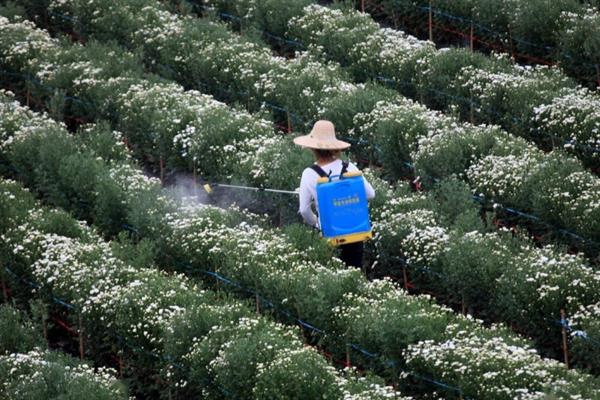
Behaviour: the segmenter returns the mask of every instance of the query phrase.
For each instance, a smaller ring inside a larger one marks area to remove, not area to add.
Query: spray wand
[[[300,194],[296,191],[285,190],[277,189],[273,189],[261,187],[255,187],[238,185],[234,185],[218,183],[213,183],[211,188],[211,184],[204,184],[203,187],[208,194],[212,193],[212,187],[221,187],[237,189],[257,191],[258,192],[267,192],[287,194],[296,195]]]

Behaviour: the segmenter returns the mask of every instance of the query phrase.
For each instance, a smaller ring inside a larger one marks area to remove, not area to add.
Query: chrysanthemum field
[[[461,48],[434,41],[441,27],[425,41],[398,29],[401,21],[434,12],[417,1],[315,2],[308,0],[114,0],[0,0],[0,279],[4,304],[0,308],[0,399],[85,398],[193,399],[600,399],[600,99],[588,66],[594,62],[595,29],[587,33],[588,47],[576,51],[573,44],[600,11],[594,1],[560,1],[544,13],[561,15],[555,24],[534,32],[529,1],[507,0],[495,20],[481,1],[438,2],[435,15],[464,15],[459,28],[511,26],[510,35],[532,42],[563,35],[554,45],[561,53],[527,51],[519,40],[496,39],[509,46],[492,53],[466,40]],[[333,120],[339,137],[353,144],[346,156],[360,165],[378,194],[369,206],[375,237],[367,243],[364,270],[347,268],[320,235],[299,223],[296,196],[222,189],[200,195],[203,184],[232,183],[245,186],[295,190],[312,156],[291,143],[320,119]],[[177,193],[182,178],[191,183],[190,198]],[[511,53],[510,43],[522,45]]]

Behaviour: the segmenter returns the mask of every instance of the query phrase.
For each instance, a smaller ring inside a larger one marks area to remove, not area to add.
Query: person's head
[[[316,149],[311,149],[317,161],[322,161],[324,162],[329,161],[333,161],[339,158],[341,154],[342,150],[336,150]]]
[[[320,120],[315,123],[310,133],[307,135],[296,137],[293,142],[299,145],[311,149],[315,155],[316,159],[325,161],[339,158],[341,151],[350,147],[349,143],[337,139],[335,133],[335,129],[332,122],[325,120]]]

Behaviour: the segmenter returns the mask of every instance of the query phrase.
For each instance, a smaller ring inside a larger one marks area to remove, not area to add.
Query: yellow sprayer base
[[[337,246],[350,243],[361,242],[368,240],[373,237],[372,230],[367,232],[363,232],[342,236],[332,238],[328,238],[329,245]]]

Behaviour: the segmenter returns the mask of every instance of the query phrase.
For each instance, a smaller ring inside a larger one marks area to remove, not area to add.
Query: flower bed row
[[[536,308],[528,308],[529,300],[522,302],[518,301],[523,297],[515,297],[515,302],[520,305],[514,309],[510,309],[503,313],[503,315],[512,315],[508,320],[520,323],[527,321],[527,317],[534,315],[536,321],[544,321],[543,325],[534,327],[528,326],[531,331],[528,330],[529,334],[533,335],[538,338],[546,336],[550,332],[559,333],[558,329],[552,330],[552,321],[553,315],[557,314],[561,307],[566,305],[565,295],[554,299],[552,306]],[[162,102],[155,104],[155,99],[160,99],[169,98],[169,94],[165,92],[159,92],[159,96],[156,95],[157,91],[150,91],[155,96],[145,95],[140,97],[146,101],[140,103],[129,115],[153,115],[158,116],[163,115],[164,105]],[[397,244],[393,239],[397,238],[399,241],[402,237],[396,232],[406,232],[403,234],[409,234],[406,231],[407,227],[398,224],[389,229],[389,236],[390,240],[387,241],[387,252],[397,256],[399,252]],[[258,159],[263,159],[264,154],[271,155],[276,155],[276,161],[281,159],[281,153],[280,149],[287,146],[284,141],[274,139],[273,141],[266,146],[256,155]],[[588,294],[584,295],[580,293],[575,298],[573,303],[572,301],[568,310],[575,309],[577,304],[581,304],[585,306],[591,304]],[[573,273],[580,274],[583,276],[590,276],[587,268],[582,260],[573,259],[572,263],[579,266],[573,269]],[[288,186],[291,180],[290,176],[296,171],[300,171],[300,169],[286,168],[281,168],[282,182],[287,182]],[[556,270],[552,278],[561,281],[563,285],[567,285],[572,279],[567,274],[559,276]],[[474,300],[478,297],[474,294],[467,299],[468,303],[478,308],[480,307],[480,302]],[[498,274],[487,276],[486,287],[492,286]],[[484,229],[475,217],[470,225],[471,229]],[[131,126],[146,126],[143,118],[138,121],[131,119]],[[382,219],[384,222],[387,218],[395,222],[394,215],[400,215],[405,210],[398,210],[397,214],[391,215],[387,214]],[[459,204],[464,204],[467,209],[470,204],[467,194],[460,199]],[[169,120],[165,118],[154,125],[158,127],[165,126],[169,126],[168,122]],[[261,177],[259,171],[250,170],[250,177],[245,176],[248,179],[253,176]],[[170,104],[172,109],[179,109],[181,103],[174,102]],[[542,278],[534,285],[536,289],[545,284]],[[387,261],[389,266],[394,267],[394,258],[390,257]],[[455,259],[454,264],[458,269],[461,260]],[[528,288],[531,289],[529,296],[535,293],[534,289]],[[265,159],[264,165],[268,165],[269,159]],[[515,252],[512,256],[516,258],[520,256]],[[54,66],[52,69],[57,71],[61,69]],[[186,97],[182,99],[186,101],[192,101]],[[474,207],[471,207],[471,212],[475,213]],[[480,260],[479,255],[473,259]],[[446,289],[445,291],[452,293],[452,290]],[[590,286],[592,294],[594,286]],[[551,259],[561,259],[557,256]],[[381,251],[386,249],[384,247],[378,250]],[[249,164],[256,165],[256,161]],[[590,278],[581,278],[585,281]],[[486,305],[486,311],[490,306]],[[143,109],[146,114],[141,113]],[[456,234],[455,239],[460,235]],[[521,313],[526,315],[521,317]],[[557,335],[551,335],[553,338]],[[486,267],[482,264],[482,268]],[[456,279],[460,279],[458,275]],[[515,315],[519,317],[515,319]],[[525,296],[521,294],[518,296]],[[464,289],[458,292],[464,291]]]
[[[54,397],[73,398],[86,398],[97,400],[127,399],[127,392],[123,384],[115,378],[116,371],[106,368],[95,369],[68,356],[44,349],[44,343],[37,328],[25,314],[8,305],[0,305],[0,329],[2,333],[0,337],[0,396],[7,399],[26,398],[50,398]]]
[[[339,288],[335,291],[331,290],[325,290],[315,287],[315,282],[321,282],[328,287],[335,288],[335,283],[340,281],[330,269],[324,268],[318,264],[311,267],[303,262],[299,264],[297,275],[293,276],[294,268],[290,271],[288,267],[295,264],[293,259],[305,253],[286,246],[282,247],[276,245],[282,241],[277,239],[276,234],[265,231],[255,226],[248,225],[244,228],[234,224],[238,228],[232,230],[228,223],[217,223],[224,218],[218,214],[199,217],[195,219],[189,219],[171,222],[178,231],[178,240],[168,244],[174,247],[170,254],[183,254],[181,260],[198,260],[189,256],[187,252],[201,252],[210,255],[211,251],[215,252],[222,248],[232,248],[231,255],[236,254],[233,249],[253,248],[256,254],[248,251],[239,252],[241,258],[237,262],[235,256],[230,260],[217,252],[215,255],[218,262],[230,267],[232,274],[237,271],[239,275],[234,275],[238,280],[246,284],[257,282],[268,285],[273,293],[285,294],[286,298],[295,291],[284,291],[280,288],[287,286],[273,281],[280,275],[266,273],[273,270],[274,266],[267,263],[268,260],[276,260],[276,266],[289,272],[282,278],[295,286],[297,291],[295,297],[298,299],[293,306],[298,307],[298,315],[319,318],[323,318],[323,323],[330,321],[328,327],[331,326],[331,332],[335,332],[336,323],[323,317],[322,312],[329,308],[306,300],[311,299],[319,300],[323,298],[315,295],[318,294],[331,293],[333,305],[339,305],[339,296],[343,296],[346,290]],[[396,308],[401,304],[411,304],[422,310],[419,315],[427,314],[424,310],[432,310],[436,316],[435,310],[440,310],[444,319],[449,318],[467,323],[467,330],[475,335],[479,335],[480,331],[494,337],[497,342],[496,332],[483,329],[479,323],[467,322],[468,320],[453,316],[451,312],[429,304],[428,301],[407,297],[399,290],[388,284],[384,284],[384,289],[370,289],[363,293],[364,300],[358,299],[366,305],[371,303],[373,295],[381,300],[381,310],[388,309],[390,314],[399,318],[405,315],[397,315]],[[499,386],[499,381],[490,382],[487,377],[480,377],[479,383],[473,385],[473,375],[469,379],[472,391],[483,393],[495,393],[499,395],[495,388]],[[389,318],[383,319],[377,318],[374,322],[388,326],[388,330],[401,329],[405,324],[412,333],[408,337],[408,344],[414,341],[414,326],[408,325],[401,321],[395,321],[398,325],[393,328]],[[198,231],[201,226],[207,226],[211,227],[207,232],[207,247],[201,248],[189,245],[189,241],[199,240]],[[338,263],[338,273],[349,278],[348,284],[361,286],[366,284],[357,271],[340,271]],[[443,376],[444,372],[435,368],[435,362],[433,362],[415,370],[431,373],[435,376]],[[227,236],[219,235],[224,241],[221,246],[215,246],[211,241],[219,238],[208,233],[214,230],[224,231],[220,233],[230,231]],[[354,322],[365,312],[365,316],[370,314],[365,308],[356,309],[357,314],[352,314],[348,321]],[[386,350],[385,341],[390,338],[387,334],[376,341],[377,349]],[[394,356],[399,352],[395,344],[389,346],[389,352],[382,351],[379,353]],[[511,363],[515,362],[507,351],[497,356],[502,358],[504,362]],[[506,335],[508,343],[523,342],[503,330],[502,336]],[[442,332],[448,321],[434,325],[438,326],[436,335],[443,335]],[[263,235],[267,238],[258,244],[250,238],[253,233],[255,238]],[[516,363],[529,363],[537,357],[532,355],[533,358],[521,359]],[[244,275],[253,270],[260,271],[259,277]],[[377,332],[373,330],[371,334],[367,333],[365,337],[372,339],[378,337]],[[314,296],[307,295],[306,287],[316,291]],[[342,326],[339,331],[344,332],[350,329]],[[279,304],[286,304],[285,298],[279,300]],[[161,237],[173,237],[174,233],[160,236]],[[408,312],[405,317],[412,318],[413,313]],[[556,372],[564,370],[556,364]],[[333,306],[331,310],[336,313],[340,311]],[[150,197],[146,195],[144,198],[155,203]],[[361,332],[365,332],[361,327],[354,327]],[[218,268],[222,272],[223,265],[219,263]],[[551,361],[547,367],[554,370]],[[252,268],[248,268],[248,264],[252,261]],[[343,344],[338,344],[338,348],[344,348]],[[281,255],[289,254],[289,259]],[[534,386],[541,382],[536,380]],[[230,254],[228,250],[222,254]],[[270,279],[263,279],[266,275]],[[329,286],[326,282],[333,282]],[[273,294],[265,290],[266,294]],[[422,360],[418,356],[415,360]],[[360,336],[365,333],[356,333]],[[201,259],[197,261],[204,264]],[[331,276],[329,280],[324,277]],[[390,337],[402,337],[397,335]],[[379,295],[384,296],[384,298],[380,298]],[[430,322],[433,324],[435,320]]]
[[[380,19],[409,30],[422,37],[427,37],[429,6],[432,5],[432,18],[435,32],[438,24],[453,29],[458,29],[462,35],[468,37],[473,34],[477,40],[475,44],[489,51],[499,47],[528,63],[557,62],[566,73],[577,78],[590,87],[597,87],[600,76],[596,66],[600,64],[598,41],[600,37],[600,9],[591,2],[584,2],[567,0],[548,3],[542,0],[526,1],[492,2],[483,0],[469,1],[400,1],[378,0],[365,2],[366,10],[376,15]]]
[[[126,242],[105,243],[96,232],[64,212],[40,207],[29,193],[12,181],[2,180],[0,184],[3,199],[1,211],[4,217],[0,231],[2,239],[1,252],[3,263],[2,279],[11,282],[11,287],[17,288],[20,282],[15,276],[37,285],[32,295],[50,302],[59,298],[63,306],[68,305],[71,319],[80,324],[85,336],[86,347],[92,356],[99,357],[107,353],[118,352],[127,368],[131,368],[137,392],[152,396],[165,395],[186,398],[202,395],[217,398],[306,398],[342,398],[355,399],[378,398],[400,398],[399,394],[373,378],[360,378],[353,372],[336,372],[316,350],[304,345],[298,331],[274,323],[267,318],[254,316],[250,308],[242,302],[224,299],[216,293],[202,290],[193,282],[181,275],[165,273],[151,266],[152,257],[144,253],[144,246],[136,247]],[[25,125],[16,129],[13,144],[45,136],[49,142],[62,134],[51,121],[27,120],[32,114],[18,107],[13,110]],[[132,168],[132,174],[126,177],[122,191],[128,194],[143,194],[148,202],[169,203],[154,192],[160,189],[156,182],[144,180],[140,172]],[[171,220],[186,220],[188,216],[172,213]],[[96,160],[83,152],[79,155],[90,163]],[[63,129],[62,135],[66,143],[68,135]],[[165,222],[165,214],[157,217]]]
[[[513,133],[542,144],[543,148],[563,148],[575,154],[590,167],[597,167],[600,153],[600,99],[590,91],[574,84],[557,69],[520,67],[501,57],[488,57],[461,49],[437,50],[430,42],[420,41],[401,32],[381,27],[368,15],[354,10],[334,9],[317,5],[309,5],[302,9],[298,5],[266,3],[256,7],[251,2],[240,0],[235,2],[215,0],[208,2],[220,11],[236,14],[266,30],[278,30],[283,23],[286,37],[298,40],[344,66],[358,80],[379,79],[392,83],[404,95],[414,98],[432,108],[459,113],[462,119],[477,123],[497,124]],[[280,18],[264,19],[263,15],[274,15],[281,6],[288,10]]]
[[[598,326],[600,314],[594,314],[594,304],[599,303],[597,292],[600,288],[600,273],[589,266],[582,257],[564,254],[561,249],[550,246],[539,248],[509,231],[491,232],[485,228],[475,207],[456,207],[458,199],[468,197],[468,189],[452,181],[445,181],[429,195],[413,195],[399,189],[392,191],[379,183],[377,190],[382,196],[377,207],[372,208],[375,234],[373,241],[376,268],[399,276],[398,262],[404,258],[414,287],[430,290],[445,299],[446,303],[462,306],[463,310],[483,316],[489,320],[504,321],[520,332],[534,338],[538,347],[545,350],[547,354],[557,358],[561,358],[560,310],[565,309],[570,314],[584,313],[573,318],[572,328],[581,332],[573,333],[573,358],[580,367],[588,366],[597,373],[598,369],[587,351],[594,352],[595,342],[599,336]],[[589,337],[576,336],[586,331]],[[585,347],[585,353],[579,353]]]
[[[174,204],[160,193],[160,186],[158,181],[145,178],[138,170],[124,163],[120,165],[112,165],[106,170],[94,169],[92,173],[89,167],[115,162],[111,152],[99,152],[80,144],[77,137],[71,137],[59,124],[31,112],[15,103],[9,98],[3,97],[2,106],[2,116],[3,160],[8,161],[20,178],[27,181],[51,202],[56,203],[56,199],[51,194],[59,187],[67,193],[79,186],[80,180],[69,179],[80,171],[88,171],[85,177],[89,185],[93,187],[96,182],[114,183],[121,195],[115,200],[114,191],[106,193],[102,187],[95,187],[96,197],[82,199],[91,209],[102,208],[118,208],[126,210],[128,214],[124,222],[136,225],[137,234],[152,243],[147,245],[152,248],[141,254],[127,246],[117,252],[124,256],[134,265],[144,265],[158,255],[170,259],[164,249],[165,238],[171,235],[165,214],[170,210],[172,221],[185,223],[186,218],[174,214]],[[114,268],[125,274],[126,267],[112,257],[108,260],[102,260],[103,253],[94,248],[89,252],[85,252],[84,263],[64,263],[61,267],[63,271],[53,270],[54,262],[40,266],[44,271],[37,270],[37,275],[30,276],[25,266],[17,274],[25,274],[35,281],[52,283],[52,292],[80,307],[84,307],[85,318],[92,317],[108,321],[109,328],[116,317],[110,318],[104,314],[87,316],[89,303],[74,302],[89,290],[87,286],[96,281],[106,282],[106,287],[92,286],[89,293],[100,297],[98,306],[112,310],[114,307],[103,305],[102,300],[118,301],[114,308],[120,309],[120,299],[114,299],[114,291],[103,292],[108,288],[118,289],[118,285],[114,287],[114,279],[108,281],[106,276],[99,276],[105,261]],[[153,345],[160,343],[160,337],[145,332],[159,329],[151,324],[143,326],[141,322],[149,318],[153,321],[164,311],[154,309],[147,302],[155,300],[160,302],[164,295],[154,296],[155,292],[142,291],[135,296],[142,296],[144,303],[138,311],[128,309],[123,311],[137,313],[149,306],[152,313],[143,313],[134,319],[132,325],[128,325],[111,332],[117,337],[125,337],[130,345],[150,351]],[[17,240],[9,234],[3,235],[3,241],[8,247],[5,254],[11,259],[13,253],[20,256],[23,248],[21,235],[31,235],[35,228],[31,226],[20,225],[11,218],[13,213],[28,214],[24,211],[7,210],[7,221],[11,225],[19,225],[12,234],[17,235]],[[281,361],[279,367],[292,373],[301,365],[301,371],[296,371],[301,376],[307,376],[305,362],[312,363],[311,356],[300,350],[296,356]],[[136,275],[122,280],[121,285],[130,284],[128,299],[143,281]],[[62,254],[64,261],[70,260],[68,248],[79,245],[69,242],[56,245],[61,247],[55,250],[56,257]],[[181,344],[180,332],[172,332],[168,324],[174,321],[160,321],[162,329],[169,330],[169,334],[177,336],[177,342],[173,346]],[[365,399],[378,393],[391,394],[387,389],[375,387],[361,395]],[[346,385],[355,387],[345,389],[350,392],[356,392],[361,388],[367,388],[368,380],[365,385],[349,382],[339,383],[339,387]],[[44,218],[37,213],[25,216],[44,225]],[[66,165],[72,169],[69,176],[56,175],[62,170],[61,165]],[[37,162],[37,168],[33,170],[24,169],[25,161]],[[81,289],[70,280],[77,280],[83,274],[87,279],[79,284],[85,287]],[[77,206],[81,201],[74,199],[72,204],[67,204],[68,208],[77,212]],[[289,379],[280,376],[279,380],[272,385],[289,384]],[[302,390],[311,393],[310,387],[299,384],[293,390]],[[76,157],[82,161],[78,166],[69,165],[68,161]],[[232,335],[232,329],[220,329],[218,335]],[[170,289],[163,283],[151,290],[157,291]],[[128,314],[120,316],[120,324],[124,324],[128,319]],[[56,226],[70,225],[60,221],[49,221]],[[102,220],[91,218],[99,227],[103,228]],[[14,194],[6,191],[7,199],[15,200]],[[110,143],[110,137],[114,132],[107,131],[108,137],[103,143]],[[338,388],[325,388],[331,396]],[[194,317],[206,319],[200,312],[194,312]],[[233,377],[233,382],[237,381],[236,385],[248,383]],[[123,146],[111,142],[111,145],[123,151]],[[72,231],[73,227],[63,227],[61,232]],[[178,351],[188,350],[184,342]],[[136,216],[144,216],[146,220],[136,220]],[[85,137],[90,131],[84,131],[79,135]],[[70,278],[60,276],[61,272],[70,275]],[[267,392],[266,397],[274,396],[273,392]],[[187,255],[181,254],[182,260],[187,260]],[[113,204],[106,204],[106,200],[113,200]],[[46,178],[43,182],[38,181],[42,176]],[[119,288],[118,294],[127,290]],[[316,381],[317,386],[322,385],[322,381]],[[35,239],[46,240],[46,235],[42,237]],[[19,259],[13,260],[11,264],[18,263]],[[26,143],[29,151],[23,151]],[[233,222],[231,213],[227,219]],[[228,365],[221,366],[227,369],[232,368]],[[63,148],[56,147],[57,141]],[[73,258],[83,257],[80,253]],[[133,332],[127,335],[127,328]],[[112,136],[117,142],[119,137]],[[307,379],[314,379],[309,374]],[[292,364],[299,363],[297,367]],[[46,258],[52,258],[46,254]]]
[[[266,50],[227,32],[220,25],[187,17],[177,18],[157,5],[137,9],[133,3],[124,0],[121,6],[109,10],[95,4],[90,6],[72,2],[60,6],[70,8],[70,12],[82,18],[89,33],[99,38],[107,38],[114,32],[131,33],[128,43],[136,48],[143,48],[147,62],[162,72],[170,64],[169,72],[187,87],[200,87],[212,93],[222,93],[225,87],[227,100],[244,102],[256,109],[262,104],[280,104],[293,111],[306,122],[319,116],[334,120],[340,131],[344,132],[354,128],[353,117],[357,114],[370,112],[378,102],[388,100],[395,104],[407,104],[406,100],[398,98],[394,93],[372,85],[350,85],[340,70],[333,64],[321,64],[306,54],[288,62],[270,55]],[[598,238],[597,218],[592,217],[600,208],[594,199],[598,197],[598,178],[588,172],[574,160],[559,153],[544,155],[523,141],[508,137],[514,143],[509,152],[495,149],[493,136],[489,133],[493,128],[461,124],[452,118],[439,116],[440,124],[462,131],[479,141],[473,152],[463,152],[462,162],[455,164],[460,170],[452,170],[447,173],[461,173],[473,163],[491,168],[484,158],[494,155],[508,157],[503,164],[508,173],[516,163],[510,161],[516,158],[517,164],[527,163],[530,155],[537,152],[543,160],[556,158],[569,167],[564,170],[547,167],[545,161],[539,168],[552,179],[542,179],[536,188],[546,204],[531,204],[527,192],[535,189],[520,181],[513,182],[523,195],[518,197],[505,197],[500,200],[517,201],[513,205],[523,210],[548,215],[547,210],[561,209],[564,197],[559,200],[553,194],[569,192],[569,198],[581,203],[567,207],[579,215],[574,221],[571,217],[552,214],[553,221],[580,234]],[[393,130],[371,142],[371,147],[388,153],[387,159],[403,159],[397,153],[397,148],[418,148],[418,142],[414,142]],[[459,150],[464,142],[464,135],[460,136],[447,134],[440,146],[438,155],[450,145]],[[564,182],[573,182],[578,175],[588,182],[587,186],[569,185]],[[102,22],[107,21],[127,21],[127,29]],[[405,173],[406,166],[400,162],[400,167],[392,171],[399,175]],[[503,187],[494,188],[491,194],[504,195]],[[92,9],[98,12],[96,17],[88,19],[84,18]],[[425,125],[420,131],[426,137],[432,135]],[[506,172],[489,170],[491,174],[499,175]],[[415,106],[410,111],[425,110]],[[415,164],[420,174],[420,170],[420,164]],[[392,142],[393,146],[381,145]],[[161,32],[153,37],[155,31]],[[587,226],[576,226],[581,223]]]

